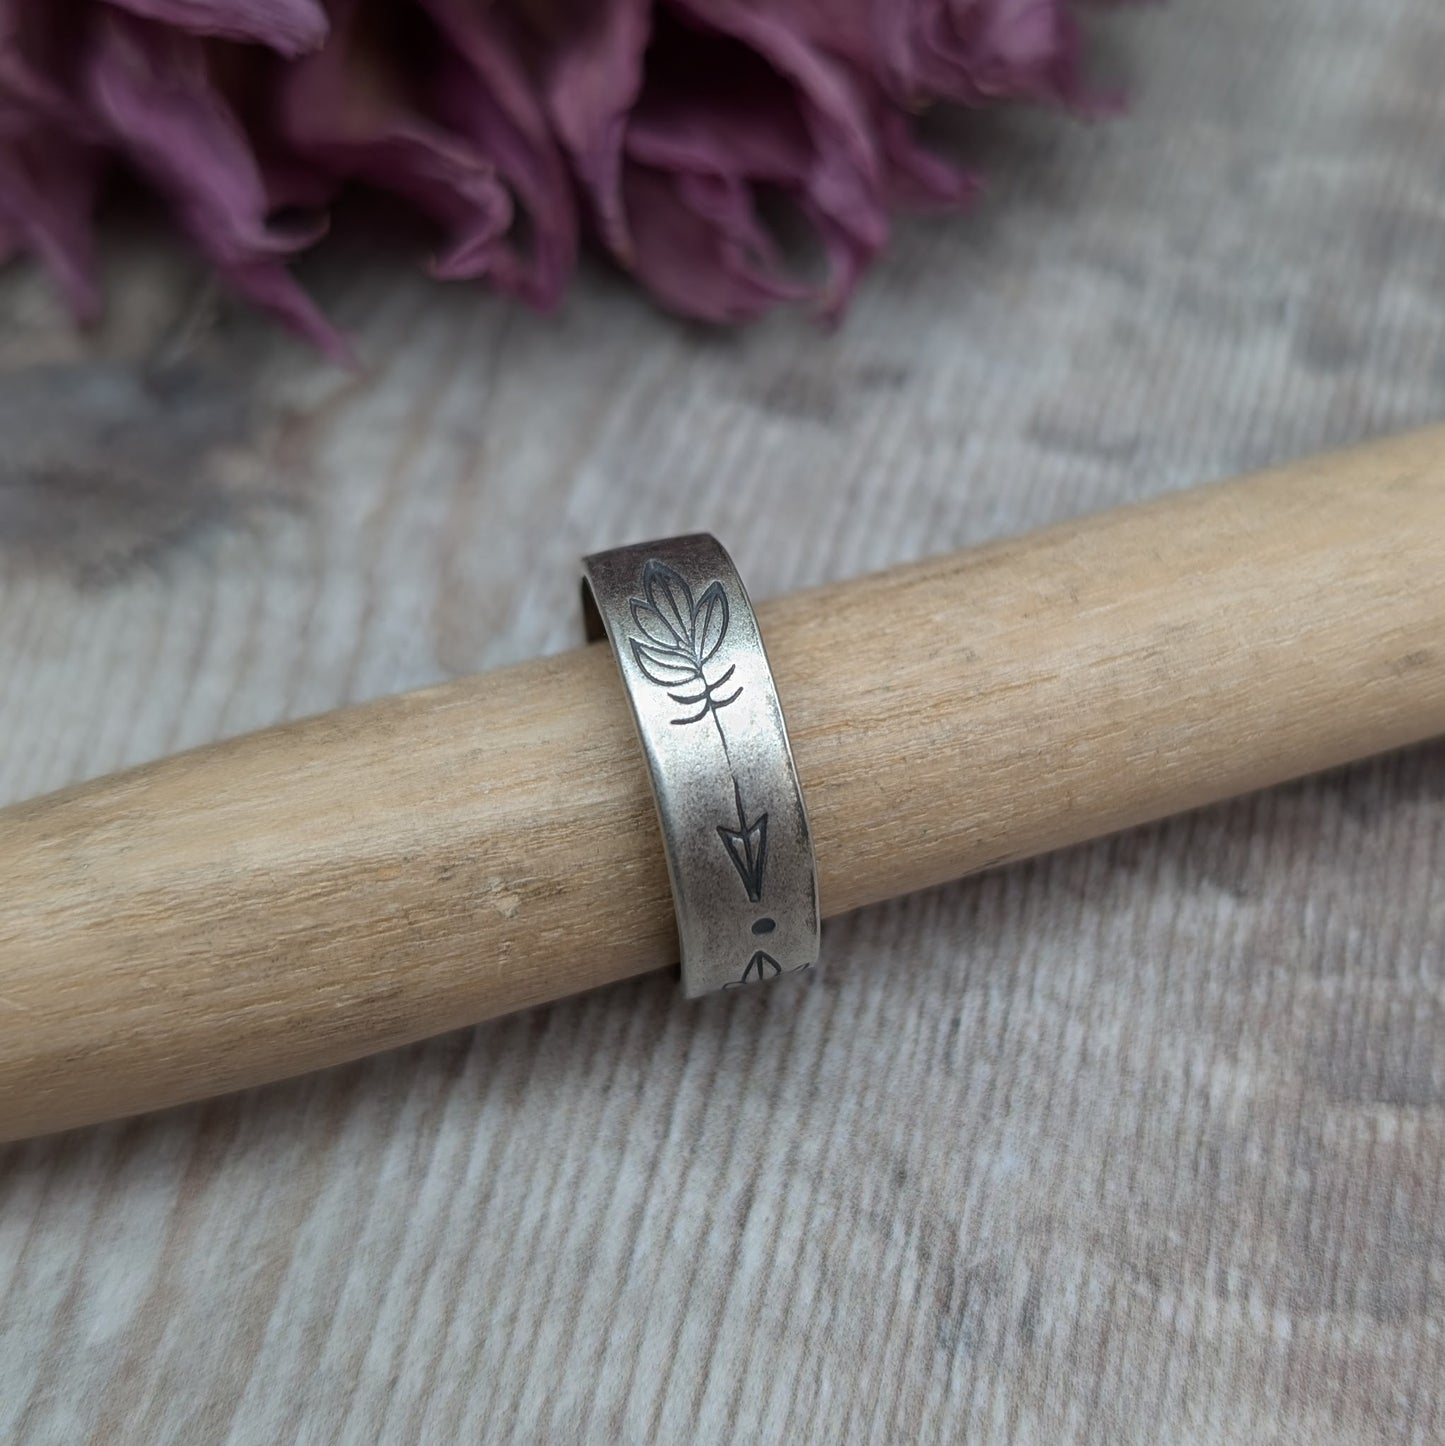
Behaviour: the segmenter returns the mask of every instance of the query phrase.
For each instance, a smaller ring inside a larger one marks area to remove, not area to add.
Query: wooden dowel
[[[0,813],[0,1138],[23,1136],[195,1098],[316,1068],[667,965],[676,957],[671,899],[646,779],[611,657],[600,645],[207,747]],[[1120,510],[1016,540],[771,602],[759,608],[813,824],[826,915],[1445,732],[1445,428]]]

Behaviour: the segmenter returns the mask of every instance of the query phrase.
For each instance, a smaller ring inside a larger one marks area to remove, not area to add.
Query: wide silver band
[[[584,559],[583,600],[589,640],[608,639],[616,657],[650,772],[675,902],[684,991],[690,998],[806,969],[819,958],[819,922],[816,870],[806,813],[777,695],[752,606],[726,550],[709,534],[696,534],[596,553]]]

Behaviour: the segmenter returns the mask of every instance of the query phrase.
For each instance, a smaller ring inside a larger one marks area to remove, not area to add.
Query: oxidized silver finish
[[[618,663],[650,772],[671,881],[680,938],[684,992],[689,998],[806,969],[819,958],[819,922],[816,870],[806,813],[776,691],[753,610],[731,560],[713,536],[698,534],[600,552],[584,559],[583,600],[589,640],[608,639]]]

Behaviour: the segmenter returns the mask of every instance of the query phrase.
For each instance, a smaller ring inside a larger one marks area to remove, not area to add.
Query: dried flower
[[[157,190],[182,228],[234,289],[273,312],[333,355],[345,345],[291,276],[287,263],[325,232],[331,202],[352,184],[393,193],[431,220],[442,235],[431,269],[442,278],[483,278],[541,308],[557,302],[573,269],[581,225],[666,307],[715,323],[748,319],[784,300],[810,298],[826,315],[838,312],[888,239],[890,215],[900,208],[961,206],[976,190],[975,178],[918,146],[912,116],[933,100],[973,107],[1007,100],[1082,104],[1072,0],[55,0],[0,0],[0,257],[29,252],[49,268],[79,316],[96,311],[91,222],[105,174],[121,166]],[[792,212],[816,243],[823,263],[817,275],[788,256],[772,223],[778,209]]]

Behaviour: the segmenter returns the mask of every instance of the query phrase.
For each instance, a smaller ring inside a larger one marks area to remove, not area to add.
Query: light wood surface
[[[30,1443],[738,1442],[1436,1443],[1445,1431],[1445,963],[1445,749],[1434,743],[859,912],[826,927],[827,969],[792,994],[685,1005],[666,976],[643,978],[302,1080],[0,1150],[0,1441]],[[0,276],[0,799],[11,802],[273,723],[564,651],[576,641],[575,558],[602,540],[707,527],[732,541],[758,597],[777,597],[1438,420],[1445,414],[1445,198],[1440,186],[1445,20],[1434,0],[1362,8],[1356,0],[1172,0],[1104,20],[1105,58],[1137,98],[1127,120],[1088,128],[1033,115],[988,123],[963,137],[995,179],[973,220],[909,225],[837,334],[784,318],[735,339],[672,327],[599,272],[551,323],[399,274],[393,258],[335,250],[309,274],[372,368],[348,380],[222,309],[181,261],[111,252],[119,306],[102,336],[80,344],[23,275]]]
[[[596,646],[221,743],[0,813],[0,1004],[16,1027],[0,1036],[0,1140],[64,1128],[262,1083],[419,1039],[676,962],[677,944],[660,840],[638,748],[608,649]],[[1445,427],[1396,438],[767,604],[760,611],[811,814],[824,917],[1445,732]]]

